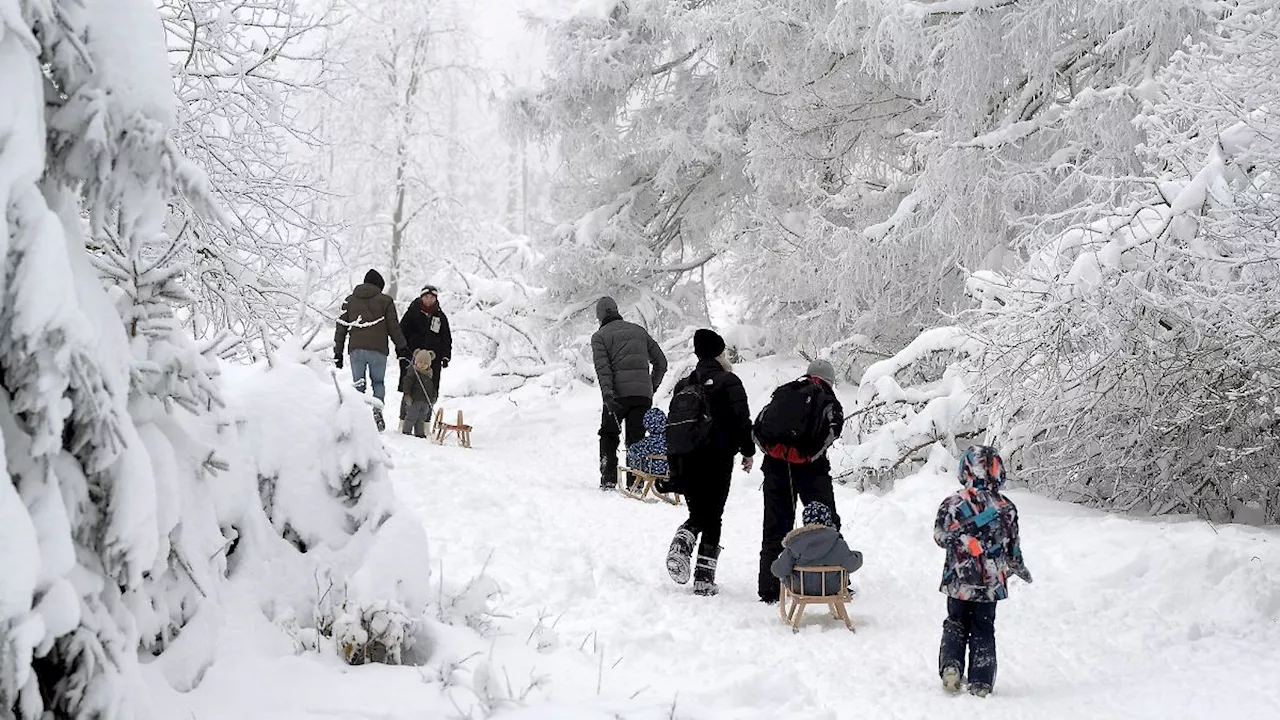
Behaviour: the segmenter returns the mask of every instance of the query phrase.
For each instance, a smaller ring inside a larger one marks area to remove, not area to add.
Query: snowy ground
[[[1214,526],[1191,520],[1154,521],[1105,515],[1013,491],[1021,512],[1024,550],[1037,584],[1015,584],[997,619],[1000,668],[995,695],[985,700],[944,695],[936,679],[936,652],[945,599],[936,591],[942,555],[929,537],[937,503],[956,487],[950,474],[923,473],[882,497],[836,488],[850,543],[867,556],[851,611],[857,634],[813,611],[797,637],[780,624],[775,607],[756,603],[755,580],[761,513],[758,473],[737,475],[726,513],[718,598],[700,598],[668,581],[662,559],[671,534],[684,517],[684,508],[645,504],[597,491],[595,427],[599,401],[591,388],[526,388],[506,396],[456,397],[474,379],[461,367],[447,374],[444,404],[449,414],[461,406],[477,429],[472,450],[389,434],[399,497],[427,526],[438,573],[455,588],[484,570],[501,590],[481,638],[463,628],[436,627],[441,649],[456,658],[471,690],[450,694],[437,665],[427,668],[346,667],[335,661],[293,655],[264,627],[233,627],[224,639],[245,659],[216,663],[182,704],[196,718],[418,718],[494,716],[520,718],[922,718],[981,712],[984,718],[1275,718],[1280,710],[1280,531]],[[742,371],[755,409],[796,367],[762,362]],[[521,710],[520,696],[540,707]]]

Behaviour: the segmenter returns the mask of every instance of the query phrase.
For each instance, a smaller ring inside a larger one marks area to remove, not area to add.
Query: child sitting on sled
[[[660,408],[650,408],[643,417],[643,424],[647,434],[645,438],[627,448],[627,466],[635,470],[659,476],[665,476],[669,474],[668,464],[665,459],[650,459],[650,456],[665,456],[667,452],[666,431],[667,417]]]
[[[843,590],[838,572],[829,572],[820,577],[815,573],[805,573],[802,587],[800,574],[794,572],[795,567],[818,566],[843,566],[851,574],[859,569],[863,563],[862,553],[850,549],[847,543],[835,527],[835,521],[830,509],[823,503],[815,501],[806,505],[802,515],[803,525],[787,534],[783,540],[783,551],[770,567],[772,574],[780,580],[789,583],[789,589],[793,592],[806,595],[834,595]]]

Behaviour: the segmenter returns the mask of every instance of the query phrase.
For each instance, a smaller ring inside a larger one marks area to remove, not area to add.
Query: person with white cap
[[[400,377],[399,390],[403,393],[399,416],[401,421],[405,420],[409,404],[408,399],[409,383],[413,376],[412,359],[417,350],[425,350],[434,354],[434,360],[431,369],[437,391],[440,387],[444,369],[449,366],[452,352],[452,339],[448,316],[442,309],[438,300],[439,290],[436,286],[428,284],[421,289],[419,298],[410,303],[400,321],[406,340],[406,346],[399,355]]]
[[[803,377],[783,385],[775,390],[768,405],[758,415],[753,428],[755,440],[765,455],[761,468],[764,475],[762,541],[758,581],[759,598],[762,602],[773,603],[779,600],[779,585],[770,568],[783,549],[783,540],[795,524],[797,498],[808,504],[818,502],[830,509],[835,529],[840,530],[840,519],[836,509],[830,463],[826,455],[828,448],[841,434],[844,422],[843,409],[834,391],[836,372],[829,361],[818,359],[812,361]]]

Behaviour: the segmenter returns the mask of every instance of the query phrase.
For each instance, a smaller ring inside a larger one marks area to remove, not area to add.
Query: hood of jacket
[[[805,525],[791,531],[784,537],[783,546],[791,550],[796,557],[802,561],[808,559],[822,558],[831,553],[840,538],[839,534],[834,528],[823,525]]]
[[[651,435],[665,434],[667,422],[667,418],[661,409],[654,407],[646,411],[643,417],[643,425],[647,432]]]
[[[368,283],[362,283],[354,287],[352,295],[357,298],[364,299],[370,299],[382,294],[382,290],[375,285]]]

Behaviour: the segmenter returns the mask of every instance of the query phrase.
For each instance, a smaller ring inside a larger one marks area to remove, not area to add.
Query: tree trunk
[[[405,226],[404,219],[404,209],[406,194],[405,176],[407,161],[407,147],[403,136],[397,146],[396,157],[395,188],[395,198],[392,218],[389,281],[389,294],[393,299],[397,298],[400,276],[400,264]]]

